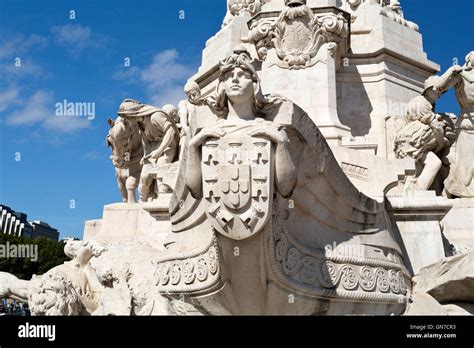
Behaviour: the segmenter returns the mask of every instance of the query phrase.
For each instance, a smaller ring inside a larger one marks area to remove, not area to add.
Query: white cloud
[[[96,33],[93,33],[90,27],[86,27],[78,24],[68,24],[61,26],[53,26],[50,30],[53,35],[54,41],[60,45],[66,47],[69,53],[73,55],[77,55],[81,51],[86,48],[99,48],[104,46],[106,40],[104,36]]]
[[[12,35],[4,34],[3,39],[0,43],[0,74],[4,80],[10,81],[18,79],[22,77],[41,77],[43,74],[41,67],[33,62],[30,57],[33,50],[40,50],[46,47],[48,43],[47,38],[39,35],[34,34],[27,36],[20,33],[16,33]],[[21,65],[16,66],[17,62]],[[16,60],[18,57],[19,61]]]
[[[10,37],[6,37],[0,45],[0,59],[6,59],[16,57],[20,57],[26,53],[33,49],[41,49],[46,47],[48,42],[47,38],[36,34],[32,34],[26,37],[22,34],[17,33]]]
[[[10,88],[5,91],[0,91],[0,112],[1,112],[7,109],[12,105],[14,105],[18,102],[19,94],[19,90],[16,86],[11,86]]]
[[[53,98],[51,92],[44,90],[39,90],[32,95],[24,104],[23,108],[20,109],[8,115],[7,120],[7,124],[14,126],[32,125],[43,121],[47,118],[52,114],[54,114],[53,104],[52,102]]]
[[[51,28],[54,38],[59,44],[68,45],[73,44],[80,48],[86,47],[88,43],[91,39],[91,29],[77,24],[69,24],[62,26],[54,26]]]
[[[171,50],[166,50],[155,55],[152,64],[143,69],[141,73],[141,77],[142,81],[148,83],[149,88],[156,91],[162,88],[178,83],[190,76],[191,68],[177,62],[178,58],[178,52],[173,49]]]
[[[0,93],[0,101],[2,97],[11,101],[15,100],[17,104],[23,105],[23,107],[10,113],[6,117],[6,124],[10,126],[32,127],[40,125],[44,128],[50,130],[60,133],[70,133],[90,126],[90,121],[85,117],[73,117],[57,116],[55,113],[55,106],[56,102],[52,92],[45,90],[39,90],[32,94],[29,98],[22,100],[19,96],[18,90],[12,89],[8,89]],[[4,110],[10,109],[7,104]]]
[[[40,66],[32,62],[31,59],[25,58],[21,58],[21,66],[15,66],[15,62],[13,59],[10,61],[0,61],[0,74],[8,81],[17,81],[21,78],[32,78],[30,77],[41,78],[46,76],[43,70]]]
[[[12,35],[3,35],[0,41],[0,74],[9,87],[0,92],[0,111],[5,124],[12,127],[34,127],[38,129],[44,129],[52,131],[47,136],[54,136],[53,132],[58,134],[69,133],[91,126],[91,121],[82,116],[56,116],[54,94],[46,89],[39,89],[29,95],[21,94],[23,88],[18,83],[21,78],[41,77],[45,75],[42,68],[32,62],[30,57],[33,50],[42,49],[48,45],[48,38],[35,34],[27,36],[20,33],[16,33]],[[91,28],[73,24],[75,25],[54,26],[50,29],[54,42],[67,48],[68,52],[75,55],[85,48],[103,47],[107,37],[92,32]],[[15,66],[17,56],[21,61],[21,66]]]
[[[91,123],[86,117],[69,117],[53,115],[44,120],[43,125],[47,129],[62,133],[71,133],[83,129],[90,127]]]
[[[159,93],[150,96],[150,104],[155,105],[160,107],[166,104],[171,104],[177,106],[180,101],[186,98],[185,94],[184,94],[182,86],[175,86],[173,87],[168,87]]]
[[[114,79],[123,80],[129,83],[139,83],[145,86],[150,102],[154,105],[159,106],[170,103],[176,106],[179,101],[185,98],[183,91],[184,82],[194,73],[192,68],[179,62],[179,53],[174,49],[170,49],[155,54],[151,64],[142,69],[135,66],[120,71],[114,74]]]
[[[99,160],[107,159],[109,155],[105,153],[97,150],[90,150],[92,151],[85,152],[82,158],[86,160],[94,160],[101,159]]]
[[[138,67],[134,66],[133,67],[129,67],[124,70],[117,71],[113,76],[113,79],[118,80],[122,80],[126,81],[130,83],[139,81],[140,79],[141,71]]]

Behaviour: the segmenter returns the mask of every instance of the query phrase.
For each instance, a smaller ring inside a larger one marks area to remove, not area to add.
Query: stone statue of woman
[[[215,92],[199,101],[195,115],[189,119],[189,139],[185,144],[177,183],[170,204],[172,231],[165,240],[165,250],[155,260],[154,283],[160,293],[193,305],[197,312],[211,314],[322,314],[350,312],[346,299],[358,299],[368,305],[353,308],[354,312],[401,313],[409,291],[407,284],[408,272],[403,264],[401,251],[389,227],[383,206],[360,193],[343,173],[322,134],[305,112],[293,103],[279,95],[262,95],[259,78],[250,55],[246,50],[238,48],[222,62]],[[302,294],[297,306],[288,301],[295,293]],[[329,254],[325,253],[326,245],[342,244]],[[350,254],[355,245],[361,253]],[[356,274],[362,274],[361,284]]]
[[[286,197],[290,195],[296,183],[295,170],[289,151],[289,140],[283,128],[271,122],[267,122],[263,119],[265,106],[270,103],[263,95],[257,82],[257,75],[251,63],[251,59],[247,52],[236,52],[227,60],[221,69],[219,79],[219,84],[217,88],[217,107],[221,112],[221,116],[216,125],[204,129],[189,142],[189,153],[187,185],[195,197],[202,197],[202,178],[200,153],[201,145],[205,144],[208,139],[216,140],[225,136],[250,140],[260,137],[268,140],[275,145],[275,181],[277,188],[282,196]]]

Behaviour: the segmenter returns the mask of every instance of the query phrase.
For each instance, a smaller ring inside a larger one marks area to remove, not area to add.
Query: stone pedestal
[[[149,216],[153,222],[151,230],[144,227],[140,226],[137,234],[139,239],[145,241],[154,246],[155,248],[162,249],[165,241],[165,239],[171,230],[171,225],[169,208],[170,204],[171,194],[161,194],[158,199],[151,202],[142,204],[143,214]]]
[[[415,164],[413,160],[408,158],[401,160],[388,160],[370,153],[370,151],[363,151],[359,149],[351,149],[344,146],[342,147],[333,147],[331,148],[337,161],[348,178],[357,188],[360,191],[366,195],[383,203],[385,194],[398,184],[401,178],[405,176],[407,170],[415,172]]]
[[[413,196],[409,196],[387,197],[386,204],[386,208],[399,231],[402,240],[401,243],[404,247],[407,259],[405,260],[409,269],[413,275],[418,274],[421,269],[425,267],[441,261],[445,256],[440,222],[446,215],[453,205],[453,201],[445,198],[436,196],[434,191],[427,191],[425,192],[414,192]]]
[[[145,242],[158,249],[162,248],[165,236],[171,229],[171,223],[169,217],[169,202],[171,194],[162,194],[154,202],[129,204],[127,203],[115,203],[104,206],[103,218],[100,220],[91,220],[86,222],[84,233],[84,240],[99,240],[106,243],[119,242],[127,242],[138,238],[141,242]]]
[[[94,220],[89,220],[85,222],[84,232],[83,237],[84,240],[91,240],[96,239],[96,236],[100,233],[102,224],[102,220],[100,219],[96,219]]]
[[[441,222],[443,233],[448,243],[454,246],[454,251],[460,253],[474,250],[474,198],[464,198],[455,200],[453,207]]]
[[[138,230],[139,221],[143,224],[145,216],[143,216],[143,210],[141,204],[115,203],[113,204],[105,205],[102,219],[100,231],[95,235],[95,239],[105,242],[115,242],[131,240]]]
[[[371,137],[365,136],[358,136],[354,137],[350,136],[351,137],[346,137],[342,138],[342,147],[359,151],[372,155],[377,155],[378,143],[377,145],[376,139],[371,139]]]

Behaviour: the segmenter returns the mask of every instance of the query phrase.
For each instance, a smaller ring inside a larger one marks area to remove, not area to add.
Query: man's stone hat
[[[122,117],[139,117],[148,116],[156,112],[162,112],[162,110],[156,107],[150,105],[144,104],[132,99],[126,99],[119,105],[118,115]]]

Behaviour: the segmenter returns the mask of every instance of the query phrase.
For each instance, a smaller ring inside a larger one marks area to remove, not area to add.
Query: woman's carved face
[[[253,81],[252,77],[250,73],[238,67],[225,74],[224,87],[225,85],[225,92],[227,96],[231,102],[242,102],[247,100],[253,97],[254,91]]]

